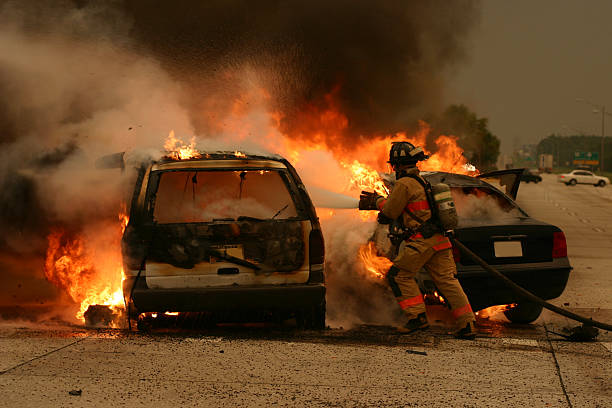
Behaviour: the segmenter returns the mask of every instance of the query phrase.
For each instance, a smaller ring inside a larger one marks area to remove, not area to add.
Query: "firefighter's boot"
[[[463,327],[457,330],[454,334],[455,337],[459,339],[473,340],[476,336],[476,331],[473,322],[470,321]]]
[[[403,326],[398,327],[397,329],[398,333],[407,334],[420,330],[425,330],[429,328],[429,326],[426,315],[425,313],[421,313],[415,318],[411,319]]]

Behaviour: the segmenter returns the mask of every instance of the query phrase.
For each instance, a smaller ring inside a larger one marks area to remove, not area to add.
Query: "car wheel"
[[[505,311],[504,310],[504,314],[512,323],[525,324],[531,323],[537,319],[540,315],[544,307],[535,303],[527,302],[523,302]]]
[[[607,184],[606,183],[604,180],[600,180],[597,184],[597,186],[602,187],[603,187]]]
[[[153,323],[152,318],[149,317],[144,314],[141,314],[138,318],[136,327],[139,332],[143,332],[145,333],[150,332],[153,327]]]
[[[321,330],[325,328],[325,315],[326,311],[325,306],[325,301],[323,304],[318,306],[314,306],[307,308],[301,310],[296,313],[296,319],[298,327],[308,329]]]
[[[574,186],[578,183],[577,182],[575,179],[571,179],[568,184]]]

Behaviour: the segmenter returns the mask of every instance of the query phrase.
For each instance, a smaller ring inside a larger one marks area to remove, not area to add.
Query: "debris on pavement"
[[[122,311],[116,308],[106,305],[93,304],[88,307],[84,314],[85,322],[86,326],[91,327],[103,327],[116,326],[122,315]]]
[[[595,341],[599,333],[599,329],[595,327],[589,325],[583,324],[583,325],[570,328],[564,328],[563,330],[570,334],[563,334],[551,331],[547,329],[547,332],[557,335],[566,339],[567,340],[575,342],[591,342]]]
[[[419,351],[413,350],[407,349],[409,350],[406,350],[407,353],[421,355],[427,356],[427,353],[423,351]]]
[[[69,395],[76,396],[81,396],[82,394],[82,390],[80,389],[76,390],[73,390],[69,391]]]

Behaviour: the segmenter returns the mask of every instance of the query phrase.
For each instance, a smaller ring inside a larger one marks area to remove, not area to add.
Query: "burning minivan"
[[[167,158],[140,166],[129,213],[130,217],[122,239],[122,250],[125,278],[123,282],[123,290],[132,319],[143,313],[188,312],[243,312],[262,311],[294,317],[308,328],[324,328],[325,322],[324,242],[315,209],[301,179],[288,161],[279,156],[250,155],[236,152],[205,154],[186,160]]]

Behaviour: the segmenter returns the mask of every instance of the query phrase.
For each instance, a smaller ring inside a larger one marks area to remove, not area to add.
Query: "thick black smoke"
[[[273,105],[284,114],[283,130],[292,135],[299,135],[303,123],[295,123],[306,106],[326,107],[325,95],[336,89],[339,108],[348,118],[347,135],[369,135],[404,130],[429,113],[442,107],[445,73],[465,56],[464,41],[478,17],[478,2],[471,0],[446,1],[368,0],[267,0],[257,1],[241,0],[183,1],[175,2],[140,0],[126,0],[125,7],[133,23],[132,33],[139,43],[151,50],[175,77],[185,81],[189,94],[188,102],[195,112],[202,112],[202,96],[208,94],[210,78],[226,74],[231,68],[248,64],[262,74],[266,89],[272,93]],[[195,125],[205,126],[203,115],[194,115]]]
[[[170,74],[183,85],[183,104],[189,108],[196,131],[205,134],[209,128],[211,98],[216,111],[224,111],[240,92],[239,85],[247,69],[255,73],[257,82],[270,94],[272,107],[283,113],[282,130],[296,138],[307,132],[301,113],[313,109],[329,109],[329,100],[324,96],[332,92],[339,109],[348,119],[347,136],[382,134],[408,129],[418,120],[442,107],[446,74],[466,56],[465,41],[479,16],[478,0],[430,1],[384,0],[375,2],[367,0],[259,0],[186,0],[180,1],[116,0],[104,3],[88,0],[58,0],[52,2],[0,0],[0,10],[6,19],[20,22],[19,30],[34,36],[63,36],[88,42],[100,41],[139,54],[147,53],[155,57]],[[0,97],[0,143],[14,140],[37,121],[25,120],[6,96],[12,92],[1,92]],[[65,112],[66,120],[78,120],[115,101],[82,99],[75,95],[71,112]],[[0,73],[0,91],[11,87],[10,79]],[[100,92],[94,88],[86,92]]]
[[[100,155],[137,148],[160,148],[170,128],[182,135],[210,136],[219,119],[244,91],[245,83],[266,93],[268,107],[282,113],[281,130],[292,137],[310,137],[318,125],[303,115],[335,107],[349,119],[346,127],[332,139],[337,143],[350,142],[350,138],[406,130],[418,119],[444,105],[443,95],[446,73],[465,57],[464,41],[478,17],[478,1],[337,0],[333,1],[261,0],[186,0],[182,1],[124,0],[97,1],[93,0],[0,0],[0,231],[0,268],[5,271],[0,283],[6,290],[0,294],[0,306],[34,299],[24,294],[25,277],[40,279],[48,229],[59,223],[79,225],[96,217],[115,216],[119,199],[116,186],[107,185],[117,177],[103,177],[87,168]],[[47,295],[52,291],[45,286],[39,292]]]

